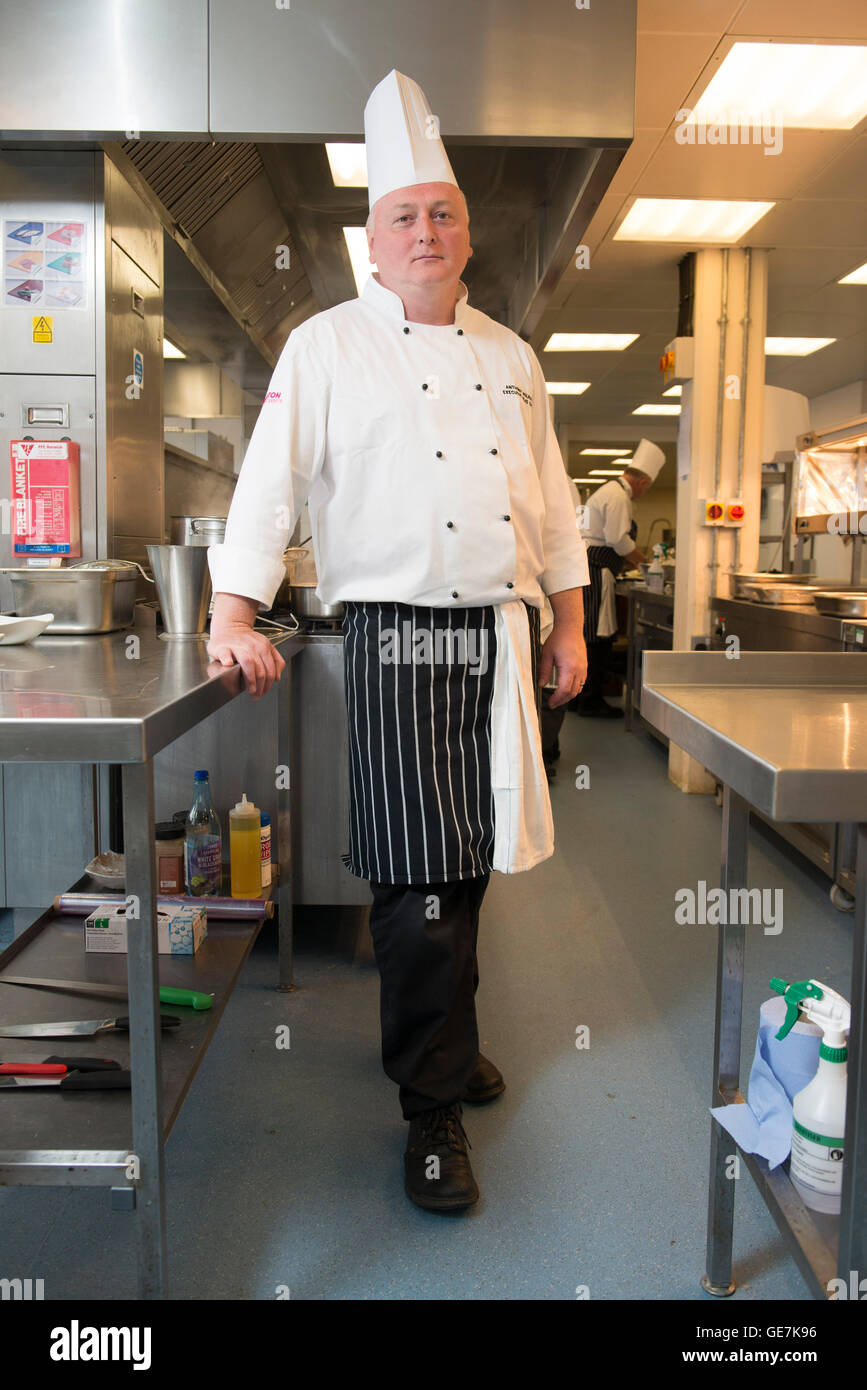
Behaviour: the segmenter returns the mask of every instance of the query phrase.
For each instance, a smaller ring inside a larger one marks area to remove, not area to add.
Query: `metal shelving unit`
[[[722,653],[648,653],[644,671],[643,715],[718,777],[723,786],[723,825],[720,887],[726,892],[747,887],[750,806],[772,821],[857,821],[867,803],[867,742],[855,732],[867,726],[867,669],[859,653],[824,654],[822,659],[795,653],[744,653],[734,662]],[[858,822],[857,866],[850,994],[852,1012],[841,1212],[839,1217],[822,1216],[805,1206],[782,1165],[771,1173],[763,1160],[738,1150],[813,1295],[829,1298],[829,1281],[838,1276],[848,1285],[851,1270],[864,1274],[867,1244],[867,1070],[862,1061],[867,1040],[867,823]],[[741,1105],[740,1059],[746,926],[726,923],[718,927],[712,1104]],[[705,1290],[720,1297],[732,1294],[732,1247],[735,1184],[728,1174],[728,1158],[738,1145],[712,1117]],[[842,701],[848,708],[847,722],[838,717]]]
[[[4,1150],[0,1152],[0,1181],[9,1184],[109,1186],[120,1204],[135,1210],[138,1229],[138,1288],[142,1299],[166,1296],[164,1145],[262,922],[209,922],[209,937],[193,958],[159,957],[156,947],[156,892],[154,854],[154,758],[157,753],[241,693],[244,686],[238,665],[211,675],[204,641],[163,641],[154,631],[140,630],[138,660],[128,660],[125,631],[75,640],[42,637],[24,647],[4,650],[0,684],[0,761],[121,764],[126,893],[138,897],[142,931],[131,931],[126,957],[85,954],[81,918],[60,917],[51,907],[0,956],[0,969],[13,973],[126,984],[130,998],[125,1006],[42,990],[3,987],[0,1012],[10,1022],[130,1015],[129,1039],[112,1035],[111,1053],[132,1072],[132,1091],[26,1096],[27,1112],[4,1111]],[[281,988],[292,987],[290,791],[279,789],[275,856],[283,867],[277,885]],[[160,1037],[158,985],[177,984],[216,994],[213,1009],[199,1013],[187,1008],[176,1036]],[[289,680],[278,702],[278,763],[290,766]],[[59,1045],[19,1041],[15,1060],[39,1059]],[[303,647],[303,638],[268,634],[287,662]],[[94,1039],[61,1043],[64,1052],[93,1055]]]

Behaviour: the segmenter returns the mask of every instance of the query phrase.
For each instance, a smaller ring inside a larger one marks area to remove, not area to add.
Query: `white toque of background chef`
[[[589,574],[574,501],[552,426],[542,370],[531,348],[516,335],[471,306],[461,276],[471,252],[467,209],[424,94],[414,81],[393,70],[374,88],[364,112],[371,212],[367,227],[372,273],[360,297],[318,314],[294,330],[282,352],[240,472],[222,544],[208,550],[215,599],[208,653],[223,665],[240,662],[249,693],[258,699],[286,664],[253,623],[259,609],[270,607],[284,572],[282,553],[306,499],[321,600],[343,603],[350,770],[350,822],[346,868],[372,883],[371,931],[381,978],[382,1057],[410,1126],[405,1165],[405,1189],[414,1202],[436,1211],[467,1207],[478,1199],[461,1120],[461,1101],[486,1102],[505,1089],[499,1070],[479,1054],[474,1000],[479,909],[492,870],[514,873],[534,866],[553,852],[553,826],[539,733],[538,693],[555,665],[559,683],[551,703],[564,704],[580,690],[586,673],[582,593]],[[554,613],[553,628],[540,652],[539,613],[546,594]]]
[[[632,499],[642,496],[653,484],[665,460],[663,449],[646,439],[641,439],[624,473],[597,489],[585,503],[583,533],[590,570],[590,585],[586,593],[584,629],[589,661],[586,684],[573,703],[579,714],[586,717],[623,718],[623,710],[607,704],[602,695],[617,626],[614,592],[615,578],[623,566],[636,566],[646,559],[635,543],[636,529],[632,513]]]

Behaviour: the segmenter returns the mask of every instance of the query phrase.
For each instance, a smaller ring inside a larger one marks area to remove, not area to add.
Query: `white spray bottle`
[[[658,543],[652,547],[653,559],[648,569],[646,582],[648,589],[662,592],[664,587],[664,570],[661,562],[663,551],[662,545]]]
[[[801,1015],[822,1029],[818,1070],[812,1081],[794,1096],[790,1178],[805,1204],[813,1210],[839,1214],[841,1202],[847,1087],[847,1031],[850,1025],[851,1012],[849,1003],[829,987],[813,980],[791,983],[774,977],[770,982],[772,988],[783,995],[787,1006],[786,1020],[775,1036],[783,1040]]]

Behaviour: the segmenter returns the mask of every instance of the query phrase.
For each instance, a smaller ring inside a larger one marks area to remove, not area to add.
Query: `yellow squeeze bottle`
[[[260,833],[260,811],[243,795],[242,802],[238,803],[229,813],[231,897],[236,898],[253,898],[262,896]]]

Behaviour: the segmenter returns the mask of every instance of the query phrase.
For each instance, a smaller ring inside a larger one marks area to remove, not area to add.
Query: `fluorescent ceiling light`
[[[632,413],[638,415],[679,415],[681,412],[681,405],[656,403],[658,404],[644,404],[633,410]]]
[[[614,240],[641,241],[667,241],[687,243],[734,244],[763,216],[774,206],[774,202],[649,198],[638,198],[614,235]]]
[[[662,393],[664,397],[680,397],[682,394],[682,385],[676,384],[667,389]]]
[[[867,262],[866,262],[845,276],[838,280],[838,284],[867,284]]]
[[[689,123],[709,124],[759,121],[783,127],[817,129],[852,129],[867,113],[867,45],[854,45],[739,42],[734,45],[694,107]]]
[[[542,351],[600,351],[623,350],[638,338],[638,333],[552,333]]]
[[[336,187],[366,187],[368,183],[368,175],[365,143],[326,143],[325,147],[331,171],[333,182]]]
[[[185,359],[186,355],[182,350],[164,336],[163,341],[163,359]]]
[[[346,242],[358,294],[361,295],[364,286],[371,272],[376,269],[375,264],[370,264],[366,231],[364,227],[344,227],[343,231]]]
[[[587,382],[555,382],[547,381],[546,386],[548,394],[557,395],[579,395],[584,393],[588,388],[591,383]]]
[[[805,356],[817,351],[836,341],[834,338],[782,337],[766,337],[764,348],[766,355]]]
[[[591,476],[606,476],[619,477],[623,470],[621,469],[591,469],[590,472]]]
[[[621,449],[604,447],[591,447],[580,450],[582,455],[608,456],[623,457],[625,451]]]
[[[576,477],[571,480],[576,483],[587,484],[602,484],[602,478],[590,477]]]

